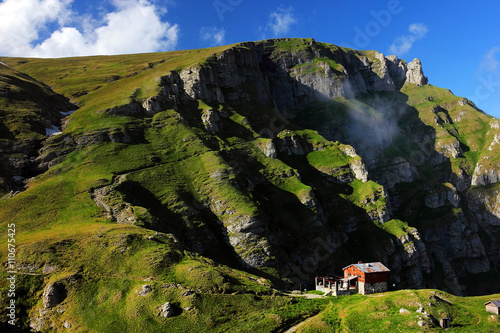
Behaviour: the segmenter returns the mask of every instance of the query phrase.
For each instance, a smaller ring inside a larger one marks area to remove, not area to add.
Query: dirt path
[[[315,318],[321,315],[330,309],[333,305],[334,304],[330,302],[330,306],[317,314],[311,317],[310,317],[296,325],[285,331],[285,333],[296,332],[297,330],[311,321]],[[320,297],[322,297],[319,295],[315,295]],[[315,296],[314,298],[316,298]]]

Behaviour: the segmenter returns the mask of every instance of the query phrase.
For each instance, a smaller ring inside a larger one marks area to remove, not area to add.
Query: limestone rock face
[[[279,137],[277,143],[279,151],[280,151],[289,155],[305,155],[313,150],[312,146],[305,140],[301,137],[297,135],[293,135],[289,136],[287,133],[283,133],[284,135]]]
[[[298,84],[296,89],[299,96],[310,96],[314,93],[318,98],[327,99],[351,94],[351,86],[349,81],[345,79],[338,79],[332,80],[332,77],[336,75],[331,67],[326,62],[320,62],[316,65],[318,66],[318,71],[311,73],[306,73],[306,69],[304,67],[300,67],[290,70],[290,75],[296,79]]]
[[[179,105],[182,101],[187,99],[183,92],[183,87],[184,83],[180,76],[177,72],[172,72],[162,77],[161,81],[161,85],[162,89],[158,95],[151,97],[145,100],[142,104],[142,108],[144,109],[144,113],[148,115],[152,115],[163,110],[170,109],[178,110]]]
[[[387,244],[385,250],[386,260],[391,268],[391,279],[398,287],[403,288],[410,285],[419,288],[425,285],[424,281],[424,277],[430,273],[432,268],[432,264],[429,253],[425,244],[422,239],[420,234],[415,228],[411,228],[408,233]]]
[[[475,213],[478,218],[482,221],[486,223],[485,226],[488,224],[492,226],[500,226],[500,190],[496,190],[486,191],[477,189],[468,191],[467,196],[470,203],[470,207]]]
[[[371,66],[372,70],[376,73],[380,80],[375,80],[373,87],[375,91],[393,91],[397,90],[397,89],[388,66],[388,62],[384,55],[384,54],[376,52],[375,56],[376,60]]]
[[[436,192],[431,193],[425,197],[425,205],[430,208],[436,208],[445,206],[446,204],[450,204],[454,207],[459,207],[461,199],[457,192],[458,191],[454,188],[448,190]]]
[[[2,117],[0,134],[0,180],[0,191],[14,194],[24,190],[25,185],[19,178],[30,178],[39,173],[35,159],[38,155],[38,150],[49,134],[48,129],[59,129],[65,113],[76,110],[78,107],[70,103],[67,98],[53,92],[50,87],[1,63],[0,66],[0,98],[2,102],[0,108],[0,113]]]
[[[377,177],[382,185],[392,188],[399,183],[411,182],[419,178],[418,172],[415,166],[408,161],[403,158],[395,158],[388,164],[383,167],[379,168],[375,171],[379,176]]]
[[[445,225],[437,225],[422,232],[422,237],[425,241],[428,250],[433,253],[435,258],[442,264],[447,282],[456,294],[463,294],[457,279],[458,275],[467,272],[474,274],[486,272],[490,269],[491,264],[487,256],[485,248],[477,233],[478,227],[476,223],[466,218],[464,213],[457,213],[455,218],[451,220]],[[457,261],[467,263],[465,264],[457,264]]]
[[[369,175],[364,164],[361,159],[355,159],[350,163],[350,167],[354,174],[356,178],[364,182],[368,182],[368,177]]]
[[[241,262],[250,267],[262,267],[271,265],[274,261],[272,257],[270,242],[266,236],[270,234],[268,218],[257,209],[252,213],[241,213],[236,203],[210,196],[205,204],[217,218],[217,223],[224,228],[226,236],[226,242],[233,248]],[[229,186],[236,190],[236,189],[229,179],[231,170],[226,169],[220,169],[212,172],[210,177],[214,187],[222,187]]]
[[[354,174],[356,179],[358,179],[364,182],[367,182],[368,180],[369,175],[365,165],[360,157],[356,152],[356,151],[352,146],[346,145],[342,145],[340,148],[346,155],[354,158],[350,163],[350,168]]]
[[[415,58],[413,61],[408,64],[407,68],[406,79],[406,83],[415,84],[418,86],[426,85],[428,83],[428,79],[424,76],[422,68],[422,65],[419,59]]]
[[[495,166],[490,167],[486,167],[480,164],[476,168],[473,175],[472,180],[472,185],[477,186],[475,185],[480,185],[484,186],[490,184],[496,183],[496,182],[500,181],[500,169]]]
[[[131,208],[130,204],[126,203],[123,205],[119,202],[115,203],[113,199],[114,195],[114,186],[107,186],[95,189],[92,194],[92,197],[97,206],[102,207],[107,213],[108,218],[113,220],[120,224],[126,224],[131,225],[136,222],[136,218]]]
[[[218,132],[221,130],[220,119],[219,113],[213,110],[207,110],[203,112],[202,117],[202,121],[206,129],[211,132]]]
[[[252,94],[253,98],[257,97],[264,105],[275,106],[280,113],[287,115],[289,111],[315,101],[344,96],[353,96],[357,93],[364,93],[378,91],[398,91],[405,82],[421,85],[428,83],[422,72],[421,62],[417,59],[407,65],[395,56],[385,56],[381,53],[375,53],[373,59],[340,49],[333,51],[322,48],[319,44],[312,42],[310,53],[273,51],[272,44],[247,42],[241,45],[247,48],[232,48],[218,55],[214,55],[207,60],[208,65],[188,67],[178,74],[172,73],[164,78],[164,89],[160,95],[147,100],[141,107],[148,112],[154,112],[167,103],[176,110],[181,101],[200,99],[210,103],[229,103],[238,104],[250,98],[247,91],[242,88],[242,84],[252,82],[257,90]],[[328,57],[339,63],[339,67],[324,61],[313,62],[315,57]]]
[[[63,283],[59,282],[55,282],[47,285],[44,291],[43,296],[43,304],[45,308],[51,308],[56,306],[66,299],[67,293],[66,289]]]
[[[390,55],[385,57],[388,70],[391,77],[397,89],[400,89],[403,85],[406,79],[407,67],[406,63],[403,60],[399,59],[394,55]]]
[[[468,206],[474,214],[477,219],[479,225],[487,232],[493,234],[500,230],[500,189],[489,189],[489,190],[478,187],[469,190],[467,193]],[[494,254],[500,253],[500,244],[497,242],[485,242],[484,244],[486,251],[489,255],[489,259],[492,265],[496,267],[500,264],[500,257]]]
[[[278,157],[276,147],[273,141],[271,140],[267,140],[263,142],[260,142],[258,145],[259,149],[263,152],[265,156],[275,159]]]

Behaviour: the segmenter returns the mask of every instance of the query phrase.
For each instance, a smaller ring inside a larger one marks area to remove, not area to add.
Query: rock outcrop
[[[472,177],[472,186],[480,185],[484,186],[490,184],[496,183],[500,181],[500,169],[496,166],[486,167],[480,164],[475,167],[474,173]]]
[[[0,126],[0,153],[2,157],[0,161],[0,192],[17,192],[23,190],[25,184],[18,179],[23,178],[28,179],[40,173],[37,169],[36,159],[38,155],[37,151],[47,137],[47,129],[60,127],[66,112],[78,109],[75,105],[71,104],[67,98],[57,94],[48,86],[34,79],[7,66],[0,64],[0,115],[4,119]]]
[[[406,83],[413,84],[420,86],[424,85],[428,83],[428,79],[424,76],[421,63],[419,59],[415,58],[412,62],[409,63],[407,67],[406,78]]]
[[[174,308],[170,302],[165,302],[160,308],[160,316],[164,318],[169,318],[174,316],[175,314]]]
[[[45,308],[51,308],[56,306],[61,303],[65,299],[67,295],[67,291],[64,284],[60,282],[56,282],[52,283],[49,283],[44,290],[43,297],[42,295],[43,300],[43,304]]]
[[[202,121],[206,129],[211,132],[219,132],[221,129],[221,125],[219,124],[220,120],[221,120],[219,114],[215,111],[211,109],[203,112],[202,117]]]
[[[417,288],[423,288],[425,285],[425,277],[431,273],[432,263],[425,244],[421,238],[421,236],[415,228],[411,228],[405,235],[398,237],[396,241],[390,242],[385,249],[385,254],[389,265],[394,273],[391,276],[392,281],[400,288],[408,286],[414,286]]]

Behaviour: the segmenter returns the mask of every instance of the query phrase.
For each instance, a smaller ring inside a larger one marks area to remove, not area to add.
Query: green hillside
[[[500,324],[498,316],[485,311],[484,303],[499,295],[462,298],[435,290],[402,290],[400,291],[366,296],[358,295],[329,298],[330,305],[325,307],[324,311],[313,317],[298,329],[297,332],[383,332],[387,331],[416,332],[428,331],[433,332],[496,332]],[[442,318],[450,318],[450,329],[441,329],[439,322]]]
[[[402,290],[380,295],[314,299],[291,298],[278,291],[311,285],[315,274],[340,274],[343,266],[359,261],[382,261],[391,267],[391,281],[397,289],[436,288],[464,296],[498,292],[497,276],[500,265],[494,242],[500,234],[494,205],[498,187],[492,176],[499,165],[499,145],[493,144],[500,130],[494,119],[445,89],[408,83],[385,68],[376,51],[354,51],[304,38],[235,44],[216,48],[149,54],[53,59],[0,58],[0,103],[2,149],[0,216],[2,230],[15,223],[18,325],[44,332],[64,330],[95,332],[137,331],[200,332],[219,331],[280,332],[314,315],[302,331],[328,331],[420,330],[416,311],[418,302],[433,316],[423,320],[434,331],[433,318],[452,317],[454,330],[492,332],[499,328],[498,318],[485,313],[483,303],[498,296],[458,297],[437,291],[447,302],[431,299],[432,290]],[[8,287],[8,270],[0,271],[0,290],[4,296]],[[7,237],[0,237],[0,259],[7,264]],[[58,288],[55,305],[47,305],[47,287]],[[1,297],[0,322],[6,322],[8,298]],[[393,85],[388,88],[377,83],[382,75],[394,75]],[[160,306],[169,301],[175,315],[164,319]],[[62,129],[60,134],[47,136],[45,131],[52,126]],[[30,139],[30,149],[10,148]],[[476,276],[482,276],[484,283],[478,290]],[[439,248],[449,237],[449,249]],[[355,73],[364,79],[348,80]],[[492,217],[475,213],[488,210]],[[403,306],[412,314],[398,313]],[[378,134],[378,128],[391,129]]]

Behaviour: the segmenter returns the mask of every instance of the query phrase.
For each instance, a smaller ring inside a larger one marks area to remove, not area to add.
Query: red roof
[[[365,273],[387,272],[390,272],[390,270],[380,262],[375,262],[371,263],[364,263],[352,264],[343,268],[343,270],[345,270],[350,267],[354,266],[361,271]]]

